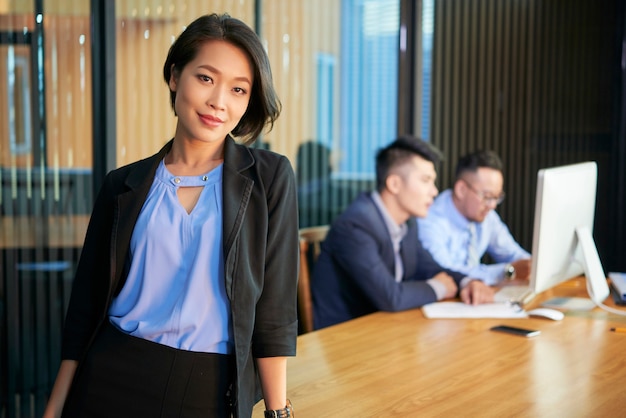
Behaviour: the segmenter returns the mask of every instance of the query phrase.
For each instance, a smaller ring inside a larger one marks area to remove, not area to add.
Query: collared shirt
[[[225,288],[222,246],[222,165],[201,176],[174,176],[167,169],[162,160],[157,170],[154,181],[136,224],[131,241],[131,262],[128,277],[122,290],[112,303],[109,312],[110,321],[120,329],[132,335],[176,348],[194,351],[228,354],[232,352],[232,328],[230,314],[230,305]],[[204,187],[195,206],[189,214],[180,203],[177,194],[178,187]]]
[[[489,254],[496,263],[472,265],[467,264],[470,235],[470,223],[458,210],[454,204],[452,197],[452,191],[448,189],[441,193],[435,200],[426,218],[418,219],[418,234],[423,246],[431,253],[436,261],[446,268],[460,272],[470,277],[479,279],[490,285],[496,284],[503,279],[506,264],[521,259],[530,258],[530,254],[515,241],[508,228],[495,211],[491,210],[482,223],[474,223],[476,236],[475,247],[478,256],[482,257],[485,253]]]
[[[381,213],[387,229],[390,235],[393,247],[395,258],[395,281],[400,283],[404,274],[404,268],[400,253],[401,242],[407,232],[407,228],[406,224],[398,225],[387,211],[381,198],[378,192],[374,191],[371,195],[375,204]]]
[[[378,192],[374,190],[371,194],[373,201],[382,215],[386,227],[389,232],[393,244],[395,259],[395,282],[401,282],[404,272],[404,267],[400,252],[401,243],[407,232],[407,226],[405,223],[398,225],[393,219],[387,210]],[[433,279],[429,279],[425,282],[430,285],[434,290],[438,300],[444,299],[446,290],[444,285]]]

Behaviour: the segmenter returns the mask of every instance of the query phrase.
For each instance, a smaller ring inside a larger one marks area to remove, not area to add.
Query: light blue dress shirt
[[[492,285],[496,284],[504,278],[504,271],[507,264],[520,259],[530,258],[530,254],[515,241],[508,228],[502,221],[496,211],[491,210],[482,223],[474,223],[476,236],[475,247],[479,258],[487,253],[494,259],[494,264],[485,264],[471,265],[467,263],[470,237],[469,222],[458,210],[455,206],[452,199],[452,191],[448,189],[441,193],[435,200],[430,209],[427,217],[418,219],[418,234],[423,246],[430,252],[435,260],[444,267],[464,274],[469,277],[481,279],[487,284]]]
[[[179,349],[192,351],[228,354],[232,352],[232,329],[229,300],[226,294],[224,276],[222,242],[222,165],[201,176],[173,176],[167,169],[162,160],[157,170],[153,184],[135,226],[131,241],[131,262],[128,277],[122,290],[112,303],[109,312],[110,321],[120,329],[132,335]],[[180,203],[177,196],[177,188],[186,186],[204,186],[198,201],[190,214]]]

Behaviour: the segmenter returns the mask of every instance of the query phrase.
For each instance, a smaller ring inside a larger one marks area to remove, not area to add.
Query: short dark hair
[[[503,167],[502,162],[498,155],[494,152],[489,150],[478,150],[467,154],[460,158],[457,164],[455,175],[457,180],[461,178],[466,173],[476,173],[479,168],[489,168],[503,172]]]
[[[164,80],[168,84],[173,73],[180,74],[185,66],[196,57],[197,52],[203,43],[210,40],[222,40],[232,44],[245,52],[251,61],[253,67],[254,79],[248,108],[238,124],[233,131],[233,135],[242,138],[246,144],[252,144],[262,133],[264,128],[268,125],[270,131],[281,110],[281,104],[273,85],[271,69],[268,56],[258,36],[250,27],[240,20],[231,17],[227,14],[212,14],[202,16],[191,22],[170,47],[163,69]],[[176,97],[176,92],[170,90],[170,100],[173,110]]]
[[[443,159],[441,151],[429,143],[413,136],[407,135],[399,137],[391,143],[377,152],[376,159],[376,187],[379,192],[383,190],[387,179],[392,169],[405,163],[414,156],[417,155],[436,165]]]

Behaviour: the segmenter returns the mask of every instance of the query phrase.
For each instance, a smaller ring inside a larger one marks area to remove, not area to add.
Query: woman
[[[274,91],[268,57],[255,33],[242,22],[227,15],[209,15],[193,21],[171,47],[164,65],[164,78],[169,87],[171,103],[178,120],[174,138],[154,156],[109,172],[97,197],[76,274],[63,337],[62,363],[44,416],[124,416],[249,417],[254,404],[263,396],[268,416],[292,416],[286,393],[286,356],[294,356],[297,332],[296,287],[298,252],[296,192],[293,171],[287,159],[271,152],[247,147],[280,114],[280,103]],[[236,143],[230,135],[243,139],[245,145]]]

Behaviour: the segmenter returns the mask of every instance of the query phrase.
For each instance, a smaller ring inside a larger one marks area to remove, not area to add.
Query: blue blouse
[[[128,277],[119,295],[113,300],[109,312],[110,321],[123,331],[135,336],[176,348],[192,351],[228,354],[233,351],[233,339],[230,306],[225,287],[222,244],[222,165],[201,176],[175,176],[170,173],[162,160],[156,172],[155,178],[134,229],[131,241],[131,262]],[[204,186],[195,208],[189,214],[180,203],[177,196],[178,187]]]

